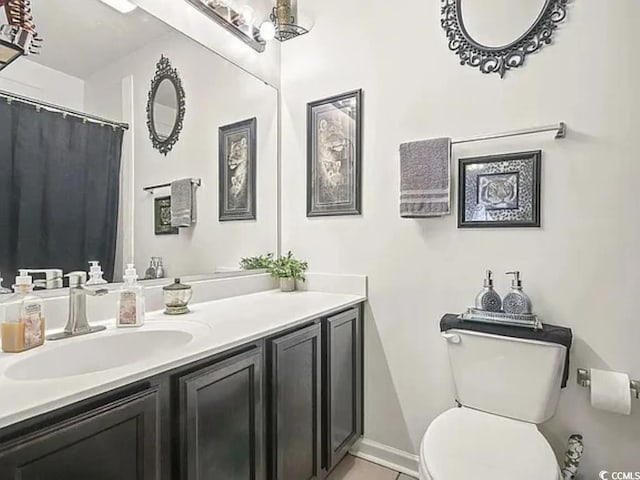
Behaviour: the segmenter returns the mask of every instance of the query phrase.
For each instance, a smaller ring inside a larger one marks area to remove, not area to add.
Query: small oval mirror
[[[169,78],[164,78],[161,81],[154,97],[152,108],[153,127],[158,137],[162,141],[166,141],[174,130],[178,117],[178,96],[176,88]]]
[[[469,37],[478,44],[484,47],[499,49],[506,47],[517,41],[534,26],[550,0],[460,0],[460,19]]]
[[[147,105],[147,122],[150,138],[155,148],[165,155],[170,151],[178,140],[183,124],[185,112],[185,95],[180,78],[176,69],[172,67],[168,58],[163,55],[157,65],[157,71],[151,83]]]

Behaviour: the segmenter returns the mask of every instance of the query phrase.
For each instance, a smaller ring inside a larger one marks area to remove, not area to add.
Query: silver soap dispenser
[[[530,299],[523,289],[519,271],[515,271],[513,272],[507,272],[507,275],[513,275],[511,291],[503,300],[503,307],[505,312],[511,314],[532,314],[532,304]]]
[[[476,309],[493,312],[500,312],[502,307],[502,300],[499,294],[495,291],[493,281],[491,270],[487,270],[484,282],[484,288],[477,294],[475,304]]]

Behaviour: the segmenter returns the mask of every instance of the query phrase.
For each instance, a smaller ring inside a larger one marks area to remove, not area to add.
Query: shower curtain
[[[115,260],[123,130],[90,122],[41,109],[16,101],[10,103],[0,98],[0,270],[7,286],[13,280],[19,268],[61,268],[65,273],[76,270],[87,271],[89,261],[98,259],[103,267],[105,280],[112,281]]]

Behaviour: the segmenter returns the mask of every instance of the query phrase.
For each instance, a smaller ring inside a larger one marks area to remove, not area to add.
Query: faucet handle
[[[64,275],[67,278],[69,278],[69,287],[72,288],[79,287],[85,285],[87,281],[87,273],[83,271],[74,271]]]

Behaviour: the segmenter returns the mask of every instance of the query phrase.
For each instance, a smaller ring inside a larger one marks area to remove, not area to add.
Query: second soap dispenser
[[[499,294],[495,291],[493,281],[491,270],[487,270],[484,282],[484,286],[483,288],[476,297],[475,305],[476,309],[493,312],[500,312],[502,307],[502,300]]]
[[[503,308],[506,313],[512,314],[527,315],[532,313],[532,304],[530,299],[523,289],[519,271],[514,271],[512,272],[507,272],[507,275],[513,275],[511,291],[503,300]]]
[[[143,293],[143,287],[137,283],[138,276],[134,264],[128,264],[124,277],[124,282],[119,293],[117,311],[117,327],[138,327],[144,325],[145,309],[145,305]]]

